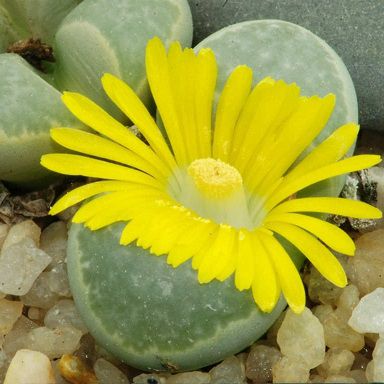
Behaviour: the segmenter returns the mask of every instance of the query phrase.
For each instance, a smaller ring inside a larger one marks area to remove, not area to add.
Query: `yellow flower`
[[[263,311],[271,312],[282,292],[293,311],[301,312],[305,304],[305,294],[300,276],[292,260],[274,234],[284,237],[304,254],[326,279],[341,287],[347,284],[346,273],[328,248],[347,255],[354,255],[354,242],[338,227],[307,214],[317,212],[363,218],[380,218],[380,210],[362,202],[330,197],[295,198],[297,192],[311,185],[326,179],[372,166],[380,162],[380,156],[362,155],[344,158],[357,136],[358,126],[352,123],[342,126],[304,157],[299,157],[324,127],[334,107],[335,95],[302,97],[298,85],[266,78],[252,89],[252,70],[245,66],[239,66],[231,73],[220,96],[213,123],[212,105],[217,75],[217,66],[213,51],[204,48],[196,55],[192,49],[182,49],[176,41],[167,52],[160,40],[155,38],[148,42],[146,53],[146,67],[149,84],[166,132],[167,140],[146,108],[128,85],[110,74],[102,76],[103,87],[110,99],[123,111],[142,133],[148,144],[138,139],[134,134],[86,97],[76,93],[65,92],[62,98],[66,106],[76,117],[101,135],[70,128],[54,128],[51,132],[52,139],[67,148],[90,156],[71,154],[47,154],[42,157],[41,164],[51,170],[68,175],[80,175],[102,179],[69,192],[51,208],[52,215],[91,197],[95,197],[81,206],[72,222],[83,223],[93,231],[119,221],[127,222],[119,241],[125,245],[132,242],[156,255],[166,255],[169,264],[175,268],[191,258],[199,283],[207,283],[215,279],[222,281],[234,274],[235,285],[239,290],[252,289],[254,300]]]

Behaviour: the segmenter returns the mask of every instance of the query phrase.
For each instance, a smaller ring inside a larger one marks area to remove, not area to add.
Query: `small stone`
[[[33,306],[38,308],[47,309],[51,308],[59,299],[59,294],[55,293],[50,290],[49,285],[50,277],[49,272],[42,272],[36,280],[29,291],[26,295],[20,297],[20,299],[25,305],[29,306]]]
[[[133,384],[167,384],[167,374],[141,374],[133,378]]]
[[[48,282],[50,290],[55,293],[61,296],[66,297],[71,297],[71,293],[69,285],[67,270],[67,266],[66,263],[61,263],[53,267],[48,273],[49,278]]]
[[[380,337],[376,344],[375,348],[372,354],[373,358],[372,363],[373,363],[372,380],[374,382],[384,382],[384,338]]]
[[[8,233],[10,226],[6,224],[0,223],[0,250],[1,250],[5,239]]]
[[[210,384],[224,384],[228,382],[232,384],[242,384],[246,382],[245,373],[245,367],[237,357],[233,356],[227,358],[222,362],[218,365],[211,369],[209,372],[211,376],[211,380]]]
[[[4,384],[27,384],[31,383],[46,384],[54,384],[56,383],[53,370],[49,358],[41,352],[23,349],[18,351],[13,358],[8,369],[4,382]]]
[[[280,347],[282,354],[286,356],[300,361],[309,368],[314,368],[323,362],[325,353],[324,333],[323,328],[320,322],[312,313],[308,308],[304,308],[303,312],[299,315],[294,313],[290,310],[287,311],[286,315],[277,335],[277,341]]]
[[[370,383],[374,382],[374,362],[372,359],[368,364],[366,368],[365,374],[366,374],[367,381]]]
[[[318,373],[324,377],[327,377],[333,375],[337,375],[342,374],[348,372],[351,368],[355,358],[354,354],[350,351],[336,348],[330,348],[326,353],[324,362],[320,365],[317,368]]]
[[[312,266],[309,275],[306,280],[308,292],[308,294],[312,302],[326,304],[335,305],[340,295],[341,295],[342,289],[338,287],[331,283],[327,280]]]
[[[367,381],[366,375],[364,370],[358,369],[354,370],[352,370],[348,372],[348,376],[349,376],[354,379],[356,383],[366,383]]]
[[[319,305],[312,308],[312,312],[319,320],[323,325],[324,320],[328,317],[329,313],[330,315],[333,311],[333,309],[331,305],[329,304],[325,304],[323,305]]]
[[[373,291],[362,298],[358,304],[354,309],[351,317],[348,322],[349,326],[353,328],[356,332],[363,333],[384,333],[384,305],[378,305],[378,303],[384,303],[384,288],[377,288]]]
[[[34,307],[30,307],[28,310],[28,318],[32,320],[40,320],[41,314],[41,310],[38,308]]]
[[[263,345],[253,345],[246,361],[246,377],[252,380],[253,383],[264,383],[272,381],[272,367],[282,356],[280,352],[277,348],[272,347]]]
[[[279,316],[267,333],[267,340],[269,345],[278,347],[277,340],[277,334],[280,327],[285,317],[286,311],[283,311]]]
[[[71,300],[61,300],[48,310],[44,319],[44,324],[49,328],[54,329],[60,326],[71,326],[79,330],[84,334],[88,332],[86,327],[79,315],[73,301]]]
[[[128,378],[116,367],[112,364],[103,358],[99,358],[95,363],[93,369],[94,367],[95,374],[98,380],[99,380],[99,384],[129,384]]]
[[[25,348],[31,349],[39,351],[45,354],[51,359],[60,357],[64,354],[71,354],[78,348],[82,332],[72,327],[66,326],[62,326],[53,330],[46,327],[39,327],[34,329],[27,334],[25,341]]]
[[[64,262],[66,258],[67,240],[68,235],[67,230],[67,226],[65,222],[61,221],[58,221],[51,224],[44,229],[41,234],[40,244],[40,248],[52,257],[52,266],[59,264]]]
[[[311,374],[309,380],[310,383],[324,383],[324,377],[321,376],[316,374]]]
[[[348,325],[348,321],[351,315],[353,310],[359,301],[359,292],[356,286],[350,285],[343,289],[343,291],[338,301],[338,305],[337,309],[328,315],[323,321],[325,341],[327,346],[330,348],[334,348],[345,349],[356,353],[364,347],[364,336],[356,332]]]
[[[8,334],[11,330],[15,322],[19,319],[22,314],[23,307],[23,303],[16,301],[12,301],[4,299],[0,299],[0,335],[4,336]]]
[[[25,221],[18,223],[14,225],[10,228],[2,246],[2,252],[12,245],[16,244],[26,239],[31,239],[34,243],[37,248],[40,242],[40,238],[41,232],[40,227],[31,220],[25,220]]]
[[[378,229],[378,230],[364,234],[356,240],[356,251],[355,256],[349,259],[350,272],[348,277],[358,288],[361,294],[365,295],[380,287],[384,287],[384,229]]]
[[[181,373],[173,375],[168,378],[167,379],[166,384],[210,384],[211,377],[208,373],[195,371],[197,372],[189,372]]]
[[[22,240],[15,244],[9,245],[6,249],[2,251],[0,258],[0,290],[5,293],[18,296],[25,295],[31,288],[36,279],[44,269],[48,266],[51,261],[51,257],[44,252],[37,248],[33,240],[29,238]]]
[[[325,383],[356,383],[356,381],[352,378],[350,376],[336,375],[331,375],[325,379]]]
[[[94,372],[87,367],[78,357],[68,354],[64,354],[60,359],[58,364],[58,368],[61,375],[63,377],[71,383],[76,384],[100,384]],[[109,382],[112,384],[112,381]]]
[[[8,356],[12,356],[16,352],[21,349],[26,348],[25,344],[26,338],[29,332],[34,329],[38,327],[37,324],[30,320],[26,317],[22,315],[16,322],[13,327],[11,331],[6,335],[4,343],[3,348],[5,352]]]
[[[272,367],[273,383],[308,383],[310,373],[307,365],[301,361],[294,358],[284,356]]]

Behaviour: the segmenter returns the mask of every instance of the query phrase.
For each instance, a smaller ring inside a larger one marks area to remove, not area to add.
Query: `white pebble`
[[[71,293],[69,285],[67,270],[67,266],[65,262],[54,266],[48,273],[49,278],[48,283],[50,291],[54,292],[61,296],[66,297],[71,297]]]
[[[18,223],[14,225],[10,228],[2,246],[2,251],[3,251],[12,245],[16,244],[26,239],[31,239],[34,243],[37,248],[39,246],[40,240],[41,231],[40,227],[31,220],[25,220],[25,221]]]
[[[99,358],[94,365],[94,369],[96,376],[99,381],[99,384],[129,384],[128,378],[116,367],[112,364],[103,358]]]
[[[210,370],[211,380],[210,384],[221,384],[225,380],[233,384],[243,384],[245,380],[245,368],[241,361],[235,356],[230,356],[232,357],[227,358],[221,363]]]
[[[310,375],[310,371],[307,365],[303,361],[288,357],[283,356],[272,368],[273,383],[307,383]]]
[[[6,336],[11,330],[14,324],[20,317],[22,315],[23,303],[16,301],[12,301],[4,299],[0,299],[0,335]]]
[[[324,382],[327,383],[356,383],[356,382],[353,378],[349,376],[339,375],[332,375],[328,377],[327,377]]]
[[[173,375],[168,378],[167,379],[166,384],[210,384],[211,379],[209,374],[204,372],[194,371],[196,372],[189,372],[181,373]]]
[[[66,224],[62,221],[58,221],[51,224],[44,229],[41,234],[40,243],[40,248],[52,257],[52,266],[64,262],[66,258],[67,240],[67,228]]]
[[[372,363],[373,367],[372,372],[372,381],[375,382],[384,382],[384,338],[380,337],[377,342],[373,352],[372,354],[373,358]]]
[[[60,326],[72,326],[80,331],[84,334],[88,332],[88,331],[79,314],[72,300],[61,300],[48,310],[44,319],[44,324],[49,328],[54,329]]]
[[[0,223],[0,251],[2,247],[5,239],[8,233],[9,229],[10,226],[6,224]]]
[[[317,318],[312,313],[308,308],[304,308],[303,312],[299,315],[294,313],[290,310],[288,310],[277,335],[277,341],[283,355],[300,361],[309,368],[314,368],[323,362],[325,354],[325,347],[323,326]]]
[[[36,384],[34,383],[43,384],[56,384],[52,367],[49,358],[41,352],[23,349],[18,351],[13,358],[7,371],[4,384]]]
[[[25,348],[39,351],[45,354],[51,359],[60,357],[64,354],[72,354],[79,346],[80,339],[82,335],[82,332],[72,327],[66,326],[60,327],[53,330],[46,327],[38,327],[29,332],[26,337],[24,342]]]
[[[51,261],[51,257],[36,247],[36,245],[32,239],[27,238],[11,245],[2,251],[0,258],[0,290],[5,293],[18,296],[25,295],[30,289],[36,279],[44,269],[48,266]]]
[[[378,303],[384,303],[384,288],[377,288],[372,292],[363,297],[358,304],[354,309],[348,323],[354,330],[360,333],[384,333],[384,305],[378,305]]]

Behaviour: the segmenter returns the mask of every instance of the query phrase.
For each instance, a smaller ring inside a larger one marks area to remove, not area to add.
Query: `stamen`
[[[227,224],[237,228],[243,228],[252,229],[254,226],[251,221],[247,204],[246,196],[244,191],[242,177],[236,168],[220,160],[209,158],[194,160],[187,169],[183,171],[184,177],[179,191],[173,196],[178,202],[195,211],[198,215],[222,224]]]

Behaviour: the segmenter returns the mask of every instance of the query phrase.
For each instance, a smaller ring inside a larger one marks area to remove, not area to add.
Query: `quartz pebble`
[[[133,378],[133,384],[167,384],[167,374],[145,374],[143,373]]]
[[[337,348],[349,350],[353,352],[357,352],[363,348],[364,344],[364,336],[358,333],[349,326],[348,322],[353,310],[359,301],[359,292],[356,286],[350,285],[343,289],[343,291],[338,301],[338,305],[336,309],[323,318],[324,334],[326,345],[330,348]]]
[[[324,333],[323,328],[320,322],[312,313],[308,308],[304,308],[303,312],[299,315],[294,313],[290,310],[288,310],[277,335],[277,341],[283,355],[300,361],[309,368],[313,368],[323,362],[325,353]]]
[[[363,297],[358,304],[354,309],[351,317],[348,322],[349,326],[353,328],[356,332],[363,333],[384,333],[384,305],[378,305],[378,303],[384,303],[384,288],[377,288],[372,292]]]
[[[20,349],[26,348],[25,344],[26,338],[29,332],[34,329],[38,327],[38,325],[26,317],[22,315],[16,322],[13,327],[11,331],[6,335],[3,347],[5,352],[8,356],[12,356],[15,353]]]
[[[66,326],[61,326],[53,330],[46,327],[39,327],[34,329],[28,333],[25,339],[24,344],[26,348],[36,350],[46,354],[51,359],[60,357],[64,354],[69,354],[74,352],[78,347],[82,332],[72,327]]]
[[[211,383],[211,379],[210,374],[204,372],[200,372],[196,371],[197,372],[187,372],[173,375],[168,378],[167,379],[166,384],[209,384]]]
[[[103,358],[99,358],[95,363],[93,369],[94,367],[95,374],[100,384],[129,384],[128,378],[116,367],[112,364]]]
[[[81,319],[74,304],[73,300],[61,300],[48,310],[44,319],[44,324],[49,328],[54,329],[60,326],[71,326],[79,330],[84,334],[88,332],[87,328]]]
[[[372,368],[372,381],[375,382],[384,382],[384,337],[380,337],[377,342],[373,352],[372,355],[373,356],[372,365],[371,370]]]
[[[246,361],[246,377],[252,380],[253,383],[264,383],[272,381],[272,366],[282,357],[281,353],[277,348],[264,345],[256,345],[258,344],[252,346],[250,352]]]
[[[10,246],[18,243],[26,239],[31,239],[34,243],[37,248],[40,243],[40,236],[41,232],[40,227],[31,220],[26,220],[12,226],[9,230],[7,235],[2,246],[2,251],[6,250]]]
[[[229,382],[232,384],[242,384],[246,382],[245,373],[245,368],[241,361],[237,357],[233,356],[227,358],[221,363],[210,370],[211,380],[210,384],[223,384]]]
[[[338,375],[349,371],[351,368],[355,358],[354,354],[350,351],[336,348],[330,348],[326,353],[324,362],[316,368],[319,374],[325,377],[333,375]]]
[[[37,278],[44,269],[48,266],[51,261],[51,257],[44,252],[37,248],[35,243],[31,238],[27,238],[10,245],[4,250],[4,246],[0,258],[0,290],[5,293],[18,296],[25,295],[30,289]]]
[[[52,266],[56,266],[56,265],[64,262],[66,258],[67,240],[67,225],[62,221],[58,221],[51,224],[44,229],[41,234],[40,243],[40,248],[52,257]]]
[[[356,383],[356,381],[352,378],[350,376],[336,375],[332,375],[328,377],[327,377],[324,382],[327,383]]]
[[[378,229],[378,230],[364,234],[356,240],[356,251],[355,256],[349,259],[350,272],[347,272],[349,278],[358,288],[361,295],[365,295],[380,287],[384,287],[384,229]]]
[[[37,351],[22,349],[17,352],[13,358],[8,369],[4,382],[4,384],[54,384],[56,383],[53,370],[49,358],[45,355]]]
[[[23,305],[20,301],[12,301],[4,299],[0,299],[0,335],[3,336],[7,335],[11,330],[14,324],[20,317],[22,315]],[[2,338],[0,341],[0,347],[2,342]]]
[[[1,223],[0,224],[0,251],[2,247],[5,239],[8,233],[9,227],[9,225]]]
[[[310,374],[308,366],[302,361],[295,358],[283,356],[272,368],[273,380],[274,383],[304,383],[308,382],[309,376]]]
[[[67,270],[67,267],[65,263],[61,263],[52,268],[48,273],[48,284],[50,291],[59,295],[63,297],[71,297],[71,293],[69,285]]]
[[[48,309],[52,307],[59,299],[59,295],[56,293],[51,291],[49,286],[50,278],[49,272],[42,272],[36,280],[31,288],[28,293],[20,298],[22,302],[26,305],[44,309]]]
[[[306,276],[306,282],[308,291],[308,295],[312,302],[326,304],[335,305],[343,289],[336,286],[324,278],[317,270],[317,269],[311,266],[309,275]]]

